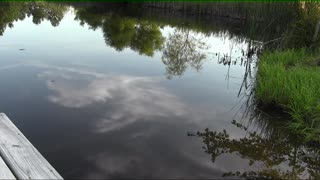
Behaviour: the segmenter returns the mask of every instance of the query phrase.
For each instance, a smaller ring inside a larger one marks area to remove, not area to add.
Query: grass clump
[[[270,53],[263,54],[259,63],[259,68],[257,76],[256,93],[257,100],[264,105],[268,105],[279,108],[291,116],[291,120],[288,125],[291,130],[295,133],[303,136],[308,141],[314,140],[318,141],[320,136],[320,68],[317,64],[317,59],[303,49],[299,50],[288,50],[281,52],[278,51]]]

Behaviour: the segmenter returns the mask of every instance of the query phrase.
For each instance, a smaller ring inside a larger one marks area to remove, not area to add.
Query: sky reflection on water
[[[216,130],[225,129],[230,131],[232,137],[242,137],[244,133],[230,125],[231,120],[241,118],[239,110],[241,103],[237,95],[241,85],[245,69],[243,65],[224,66],[218,63],[218,56],[228,53],[240,58],[242,50],[247,48],[246,42],[239,42],[234,39],[229,39],[227,34],[204,35],[188,29],[189,36],[204,42],[209,48],[204,51],[206,55],[199,72],[186,63],[187,68],[177,76],[167,79],[166,65],[162,62],[162,51],[157,51],[150,57],[129,48],[118,51],[114,47],[106,46],[101,29],[92,30],[86,25],[80,26],[79,21],[75,20],[75,9],[70,9],[56,28],[46,20],[37,25],[33,24],[31,17],[13,23],[14,28],[6,30],[0,38],[0,81],[2,85],[0,92],[0,110],[6,113],[39,150],[65,178],[123,178],[128,177],[147,178],[205,178],[220,177],[226,171],[252,168],[243,165],[246,160],[232,154],[220,157],[214,165],[201,148],[202,144],[199,140],[188,137],[186,133],[208,128]],[[160,29],[162,34],[166,39],[178,29],[166,26]]]

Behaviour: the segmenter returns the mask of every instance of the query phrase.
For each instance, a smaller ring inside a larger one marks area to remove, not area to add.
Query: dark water
[[[317,172],[317,161],[305,161],[305,155],[300,159],[295,156],[293,166],[291,153],[301,151],[310,153],[307,147],[296,145],[289,137],[281,135],[281,125],[262,113],[255,113],[256,109],[250,106],[250,89],[256,68],[257,51],[261,46],[261,41],[251,39],[233,29],[203,30],[192,27],[187,20],[192,19],[197,22],[194,17],[185,17],[172,22],[157,19],[155,14],[144,15],[135,10],[129,15],[123,15],[123,11],[111,11],[101,8],[93,8],[89,5],[72,5],[37,2],[38,3],[1,3],[0,21],[2,29],[0,39],[0,111],[5,112],[16,125],[64,178],[221,178],[223,174],[230,172],[265,172],[282,178],[288,171],[292,174],[298,173],[300,177],[308,177],[310,169]],[[232,23],[236,30],[243,26],[238,22],[233,22],[227,19],[207,20],[214,24]],[[226,133],[217,135],[212,132],[222,132],[225,128]],[[246,131],[256,131],[261,134],[251,134]],[[320,156],[312,154],[313,160]],[[301,174],[297,165],[303,169]],[[205,132],[197,135],[196,131]],[[250,52],[254,46],[254,54]]]

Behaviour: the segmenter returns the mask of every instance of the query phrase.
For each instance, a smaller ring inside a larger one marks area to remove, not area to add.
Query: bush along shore
[[[280,109],[291,117],[288,123],[288,128],[295,134],[302,136],[307,141],[320,141],[320,63],[320,59],[313,53],[308,52],[304,49],[300,49],[298,50],[288,50],[282,51],[266,52],[262,55],[259,63],[259,67],[257,75],[256,87],[255,92],[258,102],[271,107]]]

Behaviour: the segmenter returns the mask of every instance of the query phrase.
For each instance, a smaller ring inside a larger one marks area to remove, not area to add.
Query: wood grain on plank
[[[59,174],[47,161],[19,130],[10,120],[4,113],[0,113],[0,154],[3,159],[17,179],[63,179]]]
[[[11,179],[9,180],[14,179],[16,179],[9,168],[8,167],[5,163],[1,157],[0,158],[0,179]]]

